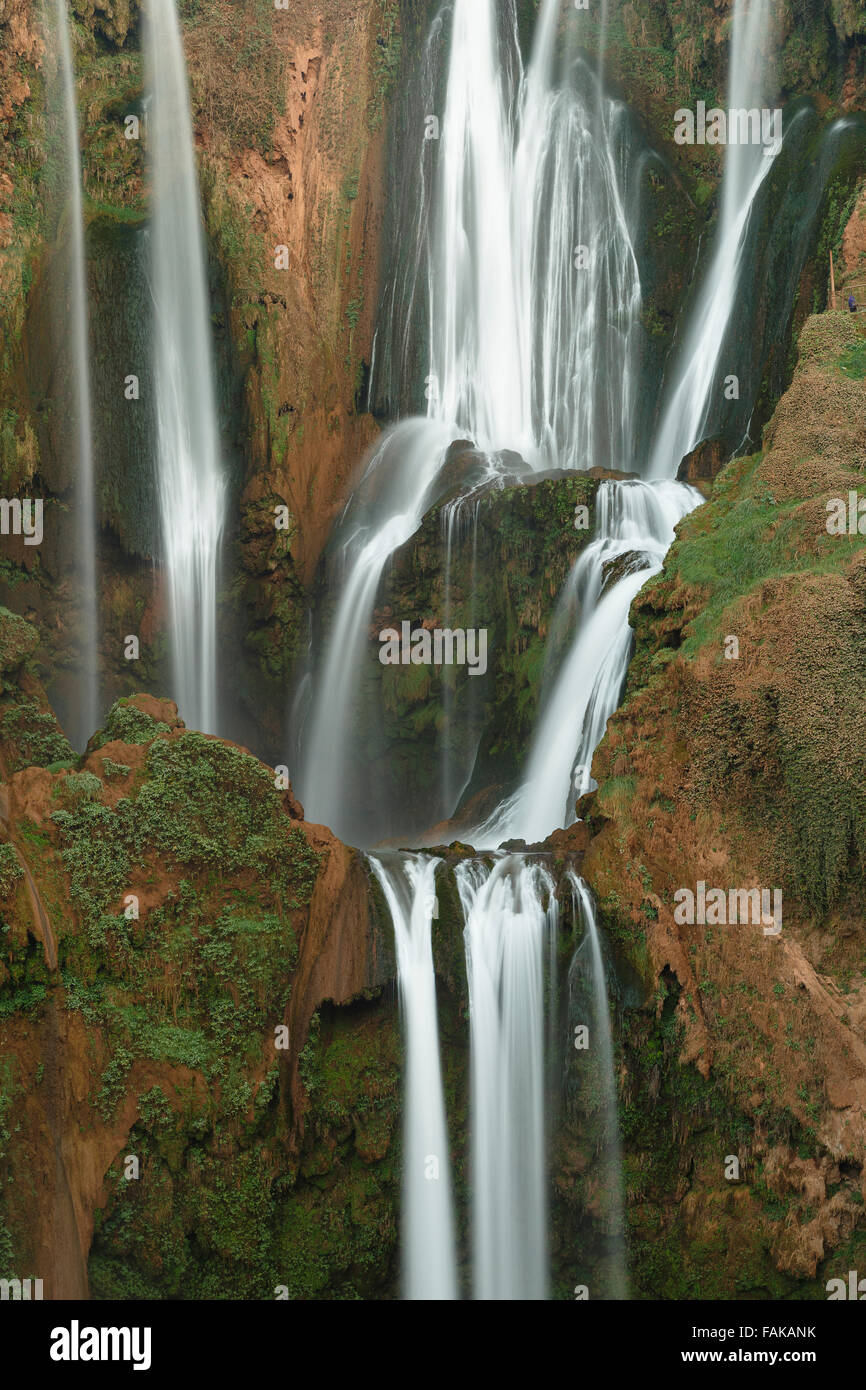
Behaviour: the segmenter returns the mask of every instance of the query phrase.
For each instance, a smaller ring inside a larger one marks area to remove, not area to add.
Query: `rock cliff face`
[[[699,1261],[709,1226],[741,1260],[744,1228],[753,1257],[763,1245],[778,1271],[806,1279],[845,1265],[866,1196],[866,951],[861,906],[864,882],[864,554],[861,536],[828,534],[828,503],[857,489],[866,452],[861,331],[841,312],[811,318],[801,334],[794,379],[765,433],[762,453],[732,462],[717,478],[710,502],[683,522],[663,574],[646,586],[632,608],[637,638],[626,701],[611,721],[593,765],[600,787],[586,808],[593,835],[584,863],[612,937],[654,992],[654,1009],[665,1037],[654,1081],[636,1050],[653,1033],[625,1014],[623,1092],[642,1118],[631,1132],[628,1177],[636,1235],[650,1246],[663,1236],[668,1265],[654,1274],[671,1291]],[[644,1146],[653,1107],[672,1104],[664,1092],[678,1049],[680,1061],[710,1081],[699,1123],[677,1122],[703,1135],[682,1140],[697,1171],[690,1173],[669,1153],[678,1188],[659,1208],[653,1200],[662,1165]],[[713,887],[780,890],[781,932],[707,913],[704,923],[677,918],[678,890]],[[739,1156],[740,1186],[725,1181],[726,1155]]]
[[[366,412],[366,389],[381,282],[386,192],[401,186],[390,164],[402,148],[393,93],[411,81],[433,0],[299,0],[283,11],[266,0],[228,7],[219,0],[184,0],[181,6],[211,265],[211,288],[224,457],[231,481],[221,609],[224,688],[232,732],[274,760],[281,753],[283,700],[303,638],[318,557],[376,425]],[[141,14],[137,0],[95,5],[85,0],[72,6],[82,129],[100,521],[100,571],[105,577],[101,630],[108,697],[164,687],[167,675],[153,465],[155,425],[148,386],[144,139],[125,139],[127,115],[142,116]],[[0,476],[9,492],[36,486],[56,512],[53,540],[34,554],[12,553],[0,599],[37,623],[48,689],[64,709],[73,694],[67,654],[77,606],[73,548],[62,521],[72,492],[67,443],[59,426],[68,375],[52,307],[63,272],[62,209],[52,201],[52,60],[31,0],[7,0],[0,18],[4,145],[0,158],[0,297],[5,329],[0,357]],[[644,410],[650,419],[689,268],[714,216],[719,148],[673,144],[673,112],[699,98],[723,100],[730,7],[611,0],[606,53],[611,80],[632,103],[650,145],[662,153],[646,177],[641,258],[646,332]],[[813,104],[774,171],[799,209],[798,170],[825,196],[822,212],[844,211],[856,169],[814,166],[831,115],[864,106],[864,73],[857,8],[800,2],[782,6],[781,100],[799,96]],[[764,376],[759,420],[787,382],[788,358],[768,351],[788,306],[780,282],[790,270],[790,226],[764,228],[773,284],[762,333],[742,374]],[[808,258],[795,315],[797,325],[825,291]],[[591,53],[600,36],[592,14],[563,15],[563,44],[575,23]],[[133,670],[123,658],[123,637],[131,631],[141,636],[141,659]],[[123,398],[122,378],[135,367],[143,395],[133,406]],[[537,5],[520,0],[520,26],[528,36]],[[288,507],[288,528],[274,530],[276,506]]]
[[[232,726],[278,754],[287,681],[303,628],[306,586],[355,466],[377,429],[361,404],[376,305],[388,101],[400,64],[402,19],[397,0],[299,3],[280,11],[268,0],[253,0],[239,10],[211,0],[181,4],[209,247],[223,455],[231,479],[222,609],[225,652],[224,689],[247,692],[232,711]],[[100,570],[106,577],[101,626],[106,683],[111,696],[165,684],[166,667],[153,464],[155,425],[148,384],[144,139],[125,139],[127,115],[142,115],[141,15],[136,0],[121,5],[73,5],[75,61],[83,110],[82,139],[100,522]],[[0,15],[0,59],[8,76],[0,118],[6,138],[0,161],[0,274],[4,327],[0,380],[4,397],[0,473],[9,492],[36,484],[61,516],[72,491],[66,438],[58,428],[68,369],[56,345],[58,327],[52,307],[63,273],[63,245],[52,200],[51,107],[53,65],[32,4],[14,4]],[[37,622],[49,686],[63,705],[70,695],[63,668],[76,602],[73,553],[62,541],[39,555],[15,554],[3,597]],[[133,673],[122,659],[122,633],[140,632],[143,657]],[[122,380],[133,369],[142,380],[140,402],[125,401]],[[276,532],[274,507],[288,506],[289,526]]]
[[[573,612],[560,614],[559,595],[572,564],[592,534],[597,477],[567,474],[534,477],[530,482],[481,487],[451,512],[457,496],[446,482],[479,461],[471,447],[456,443],[444,468],[446,498],[429,510],[418,531],[392,558],[369,626],[362,667],[355,678],[359,694],[353,708],[352,741],[357,750],[355,780],[346,779],[347,824],[363,824],[365,803],[389,807],[390,833],[406,840],[431,830],[452,808],[442,806],[442,759],[447,748],[457,786],[466,784],[461,810],[471,805],[475,823],[511,786],[523,766],[540,697],[546,660],[555,658],[547,644],[561,615],[563,641]],[[431,668],[381,663],[383,630],[401,632],[404,621],[413,629],[484,630],[484,670],[470,676],[467,666]],[[320,574],[322,603],[319,615],[327,617],[334,590],[325,566]],[[580,507],[582,526],[574,525]]]
[[[294,1297],[389,1296],[395,1291],[401,1061],[387,915],[358,858],[322,830],[297,820],[300,807],[242,750],[183,731],[172,705],[141,699],[119,704],[80,762],[72,759],[29,666],[36,635],[10,616],[3,624],[4,729],[16,732],[4,745],[3,858],[4,983],[5,1251],[16,1267],[50,1271],[51,1289],[107,1296],[267,1296],[284,1285]],[[826,501],[853,488],[866,439],[859,334],[849,317],[830,313],[810,320],[801,336],[795,377],[766,434],[763,454],[727,465],[706,505],[685,522],[663,573],[640,593],[632,613],[637,637],[627,696],[594,760],[599,789],[584,805],[586,824],[552,839],[553,863],[575,858],[598,895],[618,999],[619,1076],[633,1292],[647,1296],[822,1296],[825,1280],[856,1265],[863,1237],[866,1077],[866,978],[862,918],[862,546],[859,538],[828,534]],[[587,1097],[574,1095],[567,1064],[555,1148],[554,1291],[570,1296],[574,1248],[599,1251],[598,1280],[603,1281],[604,1188],[587,1131]],[[445,872],[435,946],[459,1198],[463,1201],[467,1035],[459,908]],[[676,890],[706,886],[782,888],[784,909],[778,938],[754,924],[684,924],[674,919]],[[33,1189],[42,1193],[40,1222],[25,1220]],[[128,892],[138,897],[138,918],[124,916]],[[287,1024],[288,1048],[273,1047],[279,1024]],[[565,930],[563,970],[575,939]]]
[[[392,1003],[373,1004],[394,971],[391,944],[378,920],[362,863],[323,828],[307,825],[289,791],[243,749],[184,730],[172,704],[143,697],[117,704],[81,759],[74,760],[27,668],[37,636],[4,610],[0,615],[3,682],[0,820],[0,919],[4,941],[0,975],[0,1137],[2,1152],[0,1264],[44,1278],[46,1297],[172,1295],[270,1297],[278,1283],[309,1294],[316,1285],[301,1261],[314,1259],[321,1278],[333,1290],[348,1278],[369,1293],[388,1280],[391,1259],[390,1231],[397,1061]],[[330,1157],[334,1222],[344,1230],[330,1257],[298,1234],[312,1219],[319,1165],[311,1155],[323,1144]],[[333,1049],[343,1049],[344,1076],[329,1070],[321,1098],[311,1078]],[[354,1206],[359,1188],[380,1193],[361,1216]],[[356,1245],[370,1253],[370,1269],[355,1269]],[[53,762],[33,766],[33,752]],[[200,1201],[212,1208],[202,1225]]]
[[[286,11],[265,10],[250,27],[248,65],[235,63],[234,19],[221,4],[204,5],[189,31],[189,52],[207,217],[215,253],[228,282],[228,332],[243,380],[242,488],[238,502],[243,603],[256,619],[255,647],[271,675],[284,678],[289,671],[299,630],[302,596],[358,461],[376,429],[361,407],[365,362],[369,363],[376,298],[386,107],[400,58],[399,10],[393,0],[358,0],[347,5],[296,4]],[[290,532],[275,535],[273,507],[281,502],[290,508]],[[263,102],[261,62],[266,72]]]

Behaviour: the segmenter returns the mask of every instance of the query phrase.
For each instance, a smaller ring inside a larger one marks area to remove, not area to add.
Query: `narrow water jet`
[[[714,397],[721,398],[725,373],[719,369],[734,306],[742,283],[743,253],[751,215],[761,188],[779,151],[775,146],[730,142],[726,148],[719,216],[711,261],[696,299],[667,394],[650,461],[650,477],[674,477],[681,461],[704,437]],[[762,108],[769,100],[768,56],[775,25],[773,0],[735,0],[729,64],[728,110]]]
[[[158,480],[173,673],[173,694],[186,724],[209,733],[217,732],[216,621],[218,565],[224,520],[225,479],[222,466],[214,385],[204,244],[185,56],[174,0],[151,0],[148,13],[146,58],[151,102],[146,129],[152,184],[151,280],[154,304],[155,380],[158,443]]]
[[[482,732],[481,699],[476,682],[470,682],[463,692],[459,709],[456,697],[456,674],[453,668],[443,667],[442,672],[442,720],[438,738],[438,751],[442,789],[441,804],[446,814],[458,804],[471,778]],[[479,491],[469,490],[442,507],[441,520],[444,560],[443,626],[448,629],[454,626],[452,587],[452,570],[456,550],[471,540],[471,559],[469,569],[469,612],[465,627],[474,630],[478,625],[477,584],[479,511],[481,504]]]
[[[624,1300],[628,1298],[623,1175],[613,1043],[606,977],[593,899],[586,881],[569,869],[567,876],[585,933],[584,941],[589,949],[589,969],[592,997],[592,1021],[590,1044],[593,1058],[597,1061],[602,1090],[603,1156],[605,1171],[605,1193],[609,1201],[611,1218],[608,1236],[608,1247],[611,1272],[609,1289],[613,1300]],[[569,971],[569,995],[573,992],[576,975],[581,966],[582,945],[573,957]]]
[[[443,691],[442,700],[443,714],[440,738],[440,757],[442,788],[442,806],[449,807],[456,804],[453,780],[453,731],[455,708],[455,684],[452,673],[443,669],[442,677]],[[462,497],[444,505],[441,515],[441,522],[444,558],[443,626],[448,629],[453,627],[452,568],[455,534],[459,545]]]
[[[448,1139],[440,1062],[432,940],[432,922],[436,899],[435,874],[440,860],[420,855],[369,855],[369,862],[383,889],[391,914],[395,935],[401,1007],[405,1039],[402,1252],[404,1295],[409,1300],[449,1300],[457,1298],[454,1224]]]
[[[86,278],[82,181],[76,89],[69,28],[68,0],[54,0],[54,15],[57,39],[58,73],[62,89],[62,116],[66,183],[67,213],[64,223],[66,229],[69,308],[65,329],[71,368],[75,449],[76,562],[81,606],[78,638],[79,658],[78,695],[71,718],[70,739],[74,747],[82,750],[97,727],[100,715],[99,625],[97,584],[95,484],[89,365],[90,355]]]

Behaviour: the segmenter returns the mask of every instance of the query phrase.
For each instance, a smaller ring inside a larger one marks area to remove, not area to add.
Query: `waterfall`
[[[79,629],[81,679],[79,685],[80,696],[74,718],[72,745],[83,749],[99,721],[99,675],[95,489],[89,369],[90,354],[85,269],[84,225],[77,103],[66,0],[55,0],[55,15],[62,96],[62,118],[66,163],[66,190],[68,202],[68,250],[69,310],[66,330],[73,386],[73,414],[75,431],[76,523],[77,561],[82,608]]]
[[[453,628],[452,569],[455,529],[459,540],[463,498],[459,497],[442,507],[441,522],[444,557],[443,627]],[[444,736],[442,740],[442,762],[441,767],[442,789],[442,805],[447,806],[456,805],[453,786],[453,764],[451,731],[454,720],[455,690],[450,672],[443,671],[443,710]],[[477,511],[475,533],[477,538]]]
[[[367,845],[377,842],[377,823],[364,788],[358,787],[352,755],[364,733],[357,725],[355,704],[368,634],[367,630],[381,578],[390,556],[416,531],[430,502],[431,490],[445,458],[451,432],[424,419],[406,420],[385,433],[374,451],[341,524],[335,543],[344,577],[330,633],[326,658],[318,675],[312,703],[310,738],[303,741],[298,786],[308,813],[350,842]]]
[[[471,776],[482,731],[482,714],[477,684],[470,681],[459,712],[456,706],[456,671],[446,668],[443,672],[442,726],[440,744],[442,803],[447,812],[458,804]],[[478,526],[481,501],[476,489],[461,494],[441,508],[444,559],[443,627],[454,627],[452,584],[452,568],[455,546],[468,540],[471,528],[471,561],[469,569],[470,600],[467,627],[474,630],[478,624],[477,589],[478,557]]]
[[[153,188],[151,281],[154,303],[155,360],[154,364],[158,442],[158,478],[175,697],[185,722],[206,732],[216,732],[216,598],[218,559],[223,527],[224,489],[212,365],[205,257],[185,58],[174,0],[150,0],[147,30],[147,56],[152,103],[148,121],[148,150]]]
[[[487,822],[467,834],[473,845],[492,847],[512,837],[535,843],[574,818],[574,802],[593,786],[590,774],[592,756],[621,697],[631,653],[631,633],[627,618],[632,600],[650,577],[660,570],[677,522],[704,499],[695,489],[673,482],[653,484],[638,481],[602,482],[597,493],[595,539],[580,553],[568,581],[568,590],[580,601],[581,615],[574,637],[541,708],[524,777],[518,791],[501,805]]]
[[[631,651],[631,636],[627,620],[631,601],[648,578],[660,569],[679,520],[702,501],[699,493],[678,483],[604,483],[598,493],[595,538],[577,560],[568,587],[582,599],[582,618],[554,686],[543,705],[522,784],[471,837],[477,845],[492,845],[519,836],[533,842],[573,818],[574,802],[591,787],[590,768],[593,753],[621,696]],[[650,462],[650,478],[663,479],[674,474],[683,456],[699,442],[710,411],[725,335],[741,284],[742,255],[750,217],[758,193],[779,149],[734,142],[727,149],[715,248],[678,361],[674,386],[664,411]],[[729,109],[759,107],[767,98],[767,56],[773,21],[771,0],[736,0],[730,56]],[[613,585],[604,585],[611,563],[631,552],[637,557]]]
[[[465,922],[464,934],[470,1010],[474,1294],[478,1299],[544,1299],[547,1293],[547,1159],[545,1129],[545,963],[547,959],[552,989],[558,922],[554,880],[547,868],[520,855],[507,855],[490,862],[465,860],[454,871]],[[379,852],[368,859],[383,889],[394,925],[401,1004],[406,1042],[403,1182],[403,1262],[405,1295],[412,1299],[448,1299],[457,1297],[448,1147],[439,1053],[431,931],[438,859],[418,854]]]
[[[492,868],[482,861],[461,862],[454,871],[466,923],[464,934],[470,999],[474,1290],[477,1298],[487,1300],[535,1300],[547,1297],[546,1187],[547,1183],[544,1090],[544,963],[546,942],[556,930],[558,910],[548,869],[517,854],[498,858]]]
[[[602,1095],[601,1111],[604,1130],[604,1167],[605,1191],[611,1202],[611,1231],[609,1244],[611,1261],[610,1293],[614,1299],[621,1300],[628,1298],[626,1267],[624,1193],[613,1042],[605,970],[592,896],[585,881],[570,870],[567,875],[585,932],[584,941],[589,947],[589,968],[592,996],[592,1012],[590,1036],[590,1053],[599,1070]],[[573,993],[584,943],[572,959],[569,974],[569,995]]]
[[[439,860],[418,855],[369,856],[390,908],[395,935],[400,995],[405,1037],[403,1192],[403,1261],[405,1297],[416,1300],[449,1300],[457,1297],[449,1150],[439,1053],[431,927],[436,899],[435,874]]]
[[[429,413],[457,425],[488,453],[504,447],[517,450],[536,468],[631,467],[641,284],[625,204],[628,140],[624,106],[601,95],[597,78],[583,62],[573,62],[558,86],[553,81],[553,48],[560,0],[543,0],[530,65],[520,78],[518,99],[511,99],[506,64],[498,57],[492,0],[456,0],[440,158],[436,242],[431,271],[430,334],[431,385]],[[612,402],[608,384],[615,371],[619,396]]]
[[[719,370],[731,317],[742,282],[742,261],[747,232],[756,198],[777,154],[778,147],[743,143],[727,144],[719,216],[711,261],[702,285],[679,354],[652,453],[649,475],[653,477],[674,476],[683,457],[704,438],[712,405],[723,389]],[[772,0],[735,0],[729,63],[728,110],[762,108],[768,100],[767,54],[773,33],[774,11]]]
[[[502,470],[499,449],[519,449],[533,468],[632,467],[641,284],[625,207],[629,141],[625,108],[601,95],[595,75],[583,63],[573,63],[555,86],[553,52],[559,0],[544,0],[530,64],[522,70],[513,0],[498,11],[491,0],[455,0],[438,166],[429,218],[433,246],[428,261],[427,421],[405,420],[385,435],[361,482],[363,492],[372,473],[386,473],[388,481],[361,520],[354,495],[335,541],[344,577],[324,656],[315,672],[309,734],[304,736],[298,785],[308,811],[351,842],[369,845],[394,830],[366,788],[358,791],[351,753],[364,742],[363,720],[355,718],[363,677],[366,637],[380,581],[390,557],[414,532],[436,498],[434,487],[450,441],[468,436],[488,455],[491,474]],[[415,311],[414,283],[428,226],[413,207],[407,234],[416,244],[406,272],[413,286],[389,290],[386,303]],[[405,326],[390,324],[384,335],[402,364],[412,360]],[[391,367],[382,366],[391,400],[400,396]]]
[[[511,198],[513,160],[512,123],[497,45],[495,12],[492,0],[455,0],[445,108],[439,154],[438,227],[431,279],[438,292],[431,300],[431,386],[429,414],[466,428],[480,447],[493,449],[496,431],[515,448],[527,449],[532,441],[526,432],[529,410],[520,358],[519,317],[514,278],[516,263]]]
[[[327,645],[308,679],[309,735],[303,734],[300,790],[309,811],[354,843],[373,844],[389,822],[375,795],[367,713],[372,688],[370,643],[382,579],[392,558],[444,497],[445,619],[455,606],[451,562],[472,493],[446,466],[452,441],[469,439],[487,461],[486,484],[505,475],[504,450],[518,450],[531,469],[636,469],[641,289],[634,220],[638,169],[631,116],[602,90],[608,6],[603,2],[597,67],[556,48],[562,0],[540,0],[532,52],[525,67],[518,46],[516,0],[452,0],[430,26],[420,87],[427,113],[442,110],[442,125],[420,152],[412,143],[397,163],[417,196],[401,195],[401,254],[394,255],[377,325],[369,396],[393,410],[426,386],[426,418],[405,418],[387,429],[363,472],[331,542],[331,564],[340,577]],[[513,838],[535,842],[574,820],[578,799],[592,787],[591,759],[623,694],[632,648],[629,611],[636,594],[662,566],[679,521],[703,500],[699,491],[671,480],[682,458],[699,440],[709,418],[721,357],[740,289],[746,239],[756,200],[777,151],[733,143],[727,150],[714,248],[673,371],[652,453],[639,478],[599,484],[595,532],[566,579],[554,629],[573,628],[556,665],[551,657],[522,783],[485,824],[464,834],[480,850]],[[465,859],[453,870],[462,908],[470,1007],[473,1292],[480,1299],[542,1299],[548,1294],[545,1051],[553,1053],[558,911],[551,871],[529,855],[499,850],[489,859]],[[449,1188],[424,1186],[422,1164],[446,1145],[438,1046],[430,918],[437,863],[412,854],[370,857],[393,916],[407,1044],[404,1199],[404,1283],[409,1297],[454,1297],[453,1232]],[[585,935],[569,973],[570,995],[588,978],[602,1125],[610,1292],[627,1297],[622,1167],[617,1122],[614,1056],[602,947],[589,888],[570,870],[568,876]],[[771,37],[771,0],[735,0],[729,88],[730,109],[749,108],[766,100],[765,51]],[[441,799],[456,802],[467,784],[456,775],[457,701],[446,686]],[[421,140],[417,109],[405,126],[408,140]],[[445,98],[439,103],[439,59],[444,59]]]

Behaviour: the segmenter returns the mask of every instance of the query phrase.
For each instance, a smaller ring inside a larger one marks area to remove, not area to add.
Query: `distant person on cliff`
[[[851,313],[857,313],[857,306],[855,298],[852,292],[848,298],[848,308]]]

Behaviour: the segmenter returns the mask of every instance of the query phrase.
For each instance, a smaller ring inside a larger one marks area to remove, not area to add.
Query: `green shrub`
[[[74,809],[85,803],[97,801],[101,798],[102,790],[102,782],[96,775],[88,771],[73,773],[65,777],[60,785],[60,795],[65,806],[69,809]]]
[[[14,848],[11,844],[0,844],[0,900],[9,897],[14,890],[18,879],[23,878],[23,871]]]
[[[108,714],[104,728],[95,736],[95,746],[99,748],[112,741],[120,741],[129,744],[146,744],[161,734],[169,732],[169,726],[155,719],[124,698],[114,703]]]

